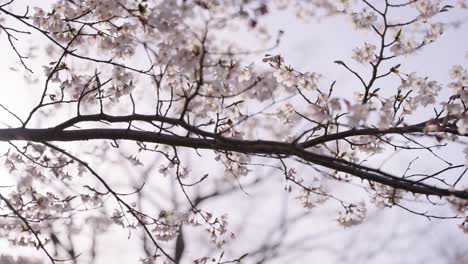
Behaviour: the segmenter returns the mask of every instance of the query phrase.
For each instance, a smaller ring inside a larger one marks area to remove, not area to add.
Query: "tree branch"
[[[138,131],[126,129],[109,129],[105,128],[72,130],[58,130],[54,127],[43,129],[14,128],[0,129],[0,141],[8,141],[15,140],[41,142],[60,141],[75,141],[96,140],[100,139],[109,140],[127,140],[139,142],[146,142],[197,149],[206,149],[237,152],[247,154],[263,154],[272,158],[285,157],[297,157],[303,160],[335,170],[351,174],[365,180],[373,181],[393,187],[397,189],[402,189],[410,192],[428,195],[447,196],[455,196],[464,199],[468,199],[468,192],[441,188],[419,182],[408,180],[385,173],[381,171],[350,162],[341,159],[309,152],[299,145],[290,144],[282,142],[261,140],[245,140],[230,138],[219,136],[215,138],[199,138],[187,137],[144,131]]]

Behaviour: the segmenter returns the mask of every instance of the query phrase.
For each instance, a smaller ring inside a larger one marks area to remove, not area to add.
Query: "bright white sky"
[[[296,246],[297,254],[287,260],[283,259],[267,263],[304,263],[319,262],[324,264],[345,263],[443,263],[445,254],[452,254],[457,248],[467,254],[468,236],[460,231],[453,221],[428,220],[419,216],[415,216],[397,208],[393,210],[370,210],[368,220],[362,225],[347,229],[338,226],[333,220],[336,216],[334,211],[327,209],[326,206],[312,209],[311,217],[294,225],[286,241],[292,241],[305,236],[308,240]],[[267,25],[274,30],[281,29],[285,31],[280,47],[272,53],[281,53],[288,63],[300,69],[320,72],[324,76],[322,84],[327,87],[333,80],[337,80],[337,91],[349,90],[342,96],[350,96],[359,83],[345,70],[332,62],[339,59],[350,63],[351,52],[354,47],[362,45],[364,41],[372,41],[372,34],[354,31],[352,26],[347,19],[340,17],[325,19],[319,22],[304,23],[297,20],[294,16],[281,12],[267,18]],[[238,192],[226,199],[222,205],[217,205],[220,211],[227,210],[234,227],[244,219],[248,208],[255,206],[256,210],[247,219],[246,224],[250,226],[252,231],[234,243],[233,247],[247,251],[254,244],[260,240],[267,227],[276,223],[276,214],[280,213],[279,209],[284,202],[281,181],[273,181],[264,188],[251,190],[249,197]],[[416,71],[442,83],[448,83],[448,69],[453,65],[458,64],[468,66],[466,54],[468,50],[468,24],[464,23],[456,30],[450,29],[435,43],[425,48],[415,56],[406,57],[401,70],[407,72]],[[16,58],[5,38],[5,34],[0,34],[1,59],[0,68],[2,83],[0,90],[0,103],[8,107],[23,118],[37,101],[38,86],[26,85],[21,77],[23,73],[19,65],[15,63]],[[135,263],[136,257],[140,252],[137,244],[126,242],[127,232],[117,230],[100,238],[102,250],[98,264],[109,263],[105,257],[112,257],[120,263]],[[404,169],[408,161],[408,155],[397,155],[386,165],[390,168],[399,168]],[[448,158],[463,161],[460,150],[449,149],[440,153]],[[298,202],[292,196],[287,199],[291,212],[298,212]],[[12,184],[14,180],[1,171],[0,186]],[[429,171],[436,170],[435,163],[420,162],[419,167]],[[0,121],[8,122],[11,126],[17,124],[0,110]],[[468,12],[452,14],[449,19],[468,17]],[[42,72],[41,64],[33,61],[32,67],[35,72]],[[0,243],[0,254],[10,250],[6,245]],[[5,150],[6,144],[0,144],[0,154]],[[196,253],[194,247],[188,250],[188,255]],[[14,67],[21,70],[15,73],[8,69]],[[391,84],[381,83],[383,88]],[[42,252],[33,254],[41,256]]]

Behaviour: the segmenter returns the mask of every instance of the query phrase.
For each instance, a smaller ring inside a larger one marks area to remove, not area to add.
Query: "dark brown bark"
[[[222,151],[230,151],[248,154],[262,154],[272,158],[287,157],[296,157],[308,162],[356,176],[362,179],[380,183],[396,188],[419,194],[442,196],[454,196],[468,200],[468,192],[441,188],[420,182],[413,181],[395,176],[384,172],[337,158],[310,152],[306,148],[313,145],[354,135],[373,134],[398,133],[423,132],[423,128],[419,125],[390,129],[382,131],[375,129],[352,130],[340,133],[327,135],[308,141],[310,143],[294,144],[274,141],[256,140],[245,140],[229,138],[199,129],[190,125],[179,119],[173,119],[164,117],[136,115],[128,116],[91,115],[93,116],[80,116],[69,120],[56,127],[43,129],[15,128],[0,129],[0,141],[11,141],[15,140],[40,142],[59,141],[112,140],[128,140],[138,142],[148,142],[173,146],[197,149],[208,149]],[[139,131],[126,129],[106,128],[63,130],[83,121],[127,122],[131,121],[148,121],[155,120],[183,127],[199,137],[180,136],[146,131]]]

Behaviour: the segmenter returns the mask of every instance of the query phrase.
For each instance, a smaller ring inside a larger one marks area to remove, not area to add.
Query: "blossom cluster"
[[[224,214],[219,217],[214,217],[211,213],[206,213],[205,216],[208,226],[206,230],[210,234],[210,238],[211,242],[219,248],[221,248],[230,240],[235,239],[234,233],[229,233],[227,228],[228,224],[228,218],[227,214]]]
[[[400,35],[395,43],[391,46],[390,51],[396,56],[404,55],[413,53],[420,45],[420,44],[416,42],[417,41],[412,38],[407,38],[403,36]]]
[[[304,188],[300,190],[300,194],[297,198],[300,202],[302,206],[303,207],[309,209],[321,204],[322,204],[328,200],[327,196],[322,194],[320,190],[316,189],[318,190],[306,189]]]
[[[368,9],[363,9],[361,12],[357,12],[352,14],[352,21],[357,28],[364,29],[369,28],[374,25],[374,24],[377,20],[377,17],[373,11],[369,11]]]
[[[371,62],[375,64],[376,58],[377,58],[375,53],[376,51],[376,46],[365,42],[365,46],[361,48],[356,48],[353,50],[353,54],[352,58],[356,61],[362,64]]]
[[[462,223],[459,224],[460,229],[464,230],[462,231],[468,234],[468,201],[459,198],[453,197],[448,197],[447,200],[451,206],[452,210],[459,215],[462,219]]]
[[[215,160],[220,161],[224,164],[226,174],[234,177],[235,178],[248,175],[249,171],[247,167],[251,161],[251,159],[250,155],[247,155],[234,152],[227,152],[224,154],[218,154],[215,158]]]
[[[351,204],[347,206],[344,206],[344,212],[340,211],[337,219],[338,223],[344,226],[344,227],[348,227],[360,224],[362,223],[366,216],[367,210],[365,204],[362,202],[355,204]]]
[[[441,6],[440,7],[441,1],[439,0],[417,0],[419,1],[415,1],[412,5],[416,8],[419,13],[419,17],[422,19],[426,20],[432,17],[440,12]]]
[[[389,186],[378,183],[373,183],[371,187],[371,202],[377,206],[378,208],[391,207],[396,204],[401,200],[402,196],[402,191]]]
[[[303,178],[294,175],[298,173],[293,169],[289,169],[287,173],[287,179],[297,185],[300,189],[299,191],[300,195],[295,198],[299,200],[302,207],[309,209],[322,204],[326,202],[330,198],[328,197],[326,187],[323,182],[319,177],[313,177],[312,180],[306,183]],[[293,189],[289,186],[288,192]]]
[[[468,85],[468,72],[463,66],[459,65],[454,65],[450,70],[449,74],[453,81],[449,85],[449,87],[453,89],[455,93],[456,94],[460,96],[462,100],[466,100],[467,98],[466,92]]]
[[[424,107],[436,103],[437,94],[442,90],[442,86],[436,81],[428,81],[428,77],[424,78],[418,77],[416,73],[413,72],[404,77],[401,78],[401,84],[398,88],[403,91],[408,90],[412,90],[418,93],[413,98],[413,104],[418,104]],[[407,109],[408,112],[411,112],[417,106],[414,106]]]
[[[288,102],[289,103],[285,103],[279,108],[278,108],[276,114],[275,112],[275,116],[281,124],[284,124],[291,127],[301,120],[300,116],[296,113],[294,107]]]
[[[57,0],[49,12],[37,7],[30,18],[17,17],[28,21],[58,47],[55,55],[63,55],[43,65],[45,82],[44,95],[38,109],[50,104],[59,107],[74,106],[77,118],[84,117],[82,110],[100,114],[147,111],[145,118],[166,121],[128,122],[128,131],[154,133],[156,139],[175,138],[180,141],[193,140],[215,150],[215,160],[224,165],[224,180],[233,181],[249,175],[257,155],[266,155],[278,163],[270,166],[277,169],[296,152],[313,158],[298,161],[322,175],[341,181],[352,181],[344,174],[344,165],[356,172],[366,165],[362,156],[381,153],[392,144],[391,136],[370,133],[362,136],[362,131],[395,128],[395,132],[407,125],[405,118],[419,108],[439,105],[442,84],[413,72],[408,74],[402,73],[397,65],[384,74],[381,67],[395,57],[411,54],[439,38],[447,28],[446,24],[432,22],[432,17],[441,12],[441,0],[420,0],[407,3],[418,12],[416,20],[407,24],[386,20],[390,13],[382,13],[371,7],[352,13],[351,1],[298,1],[275,0],[273,6],[286,9],[293,3],[300,7],[309,2],[330,12],[348,14],[356,28],[372,30],[378,35],[381,46],[366,42],[352,51],[352,59],[363,66],[372,67],[370,81],[342,61],[336,61],[360,79],[365,89],[354,99],[335,96],[336,82],[325,88],[320,74],[312,71],[300,71],[287,64],[282,56],[266,54],[263,58],[255,58],[255,52],[246,51],[229,39],[226,44],[220,33],[246,22],[251,32],[263,32],[259,18],[271,11],[267,0],[255,6],[249,1],[135,1]],[[2,156],[4,167],[17,177],[17,184],[6,197],[13,208],[8,215],[18,214],[41,223],[44,219],[67,218],[79,209],[88,210],[106,206],[105,201],[113,194],[118,201],[124,196],[109,190],[103,194],[75,178],[86,173],[86,166],[40,144],[28,143],[24,148],[18,147]],[[86,219],[96,230],[105,230],[111,223],[130,229],[143,224],[157,241],[175,241],[184,226],[203,226],[212,244],[220,248],[235,236],[228,231],[228,218],[226,214],[214,215],[195,207],[190,200],[191,194],[180,181],[190,177],[190,169],[181,165],[177,155],[172,160],[170,150],[178,151],[176,144],[153,149],[170,161],[167,165],[160,165],[159,173],[167,177],[177,169],[177,178],[192,209],[163,210],[155,219],[134,209],[127,211],[116,209],[104,218],[95,216]],[[337,217],[338,224],[347,227],[362,223],[368,211],[364,203],[347,203],[333,196],[319,177],[299,178],[295,169],[285,169],[287,190],[292,192],[292,183],[300,189],[297,199],[304,208],[311,208],[332,198],[343,206]],[[448,123],[460,134],[468,132],[468,120],[465,103],[468,99],[468,72],[463,66],[457,65],[450,72],[452,93],[448,101],[440,103],[450,116]],[[237,142],[244,144],[242,140],[262,137],[273,136],[271,146],[283,146],[285,150],[269,153],[261,151],[253,155],[222,150],[219,146],[235,149]],[[386,185],[370,182],[370,201],[378,207],[393,207],[403,198],[403,191]],[[90,191],[68,196],[52,191],[49,174],[65,184],[75,180]],[[466,205],[462,200],[451,197],[447,200],[464,219],[460,227],[467,233],[468,221]],[[38,240],[30,233],[22,233],[9,241],[16,246],[37,246]],[[376,88],[374,83],[388,75],[396,76],[402,81],[393,90]],[[5,234],[19,230],[23,223],[17,220],[0,222],[0,233]],[[144,166],[138,157],[124,156],[133,167]],[[441,125],[429,122],[423,132],[437,132]],[[414,34],[406,28],[417,22],[424,33]],[[157,256],[140,260],[143,264],[156,263]],[[11,258],[1,255],[0,262],[15,263]],[[66,132],[80,129],[82,123],[66,128]],[[139,91],[143,103],[135,103],[134,97]],[[93,154],[107,159],[107,149],[102,148],[102,154]],[[47,227],[37,224],[32,229],[43,229],[47,235]],[[300,149],[315,138],[319,142]],[[110,145],[118,149],[120,143],[115,140]],[[111,120],[110,127],[118,127]],[[136,219],[128,218],[130,212]]]
[[[357,127],[363,124],[367,119],[369,115],[370,111],[370,106],[366,104],[358,103],[357,103],[353,105],[348,104],[348,110],[350,114],[348,117],[348,125],[352,127]]]
[[[152,231],[157,239],[163,241],[168,241],[176,238],[179,233],[180,228],[181,224],[185,221],[186,217],[185,215],[178,212],[170,211],[162,211],[159,218],[157,223]]]
[[[321,76],[317,73],[313,72],[306,72],[304,73],[298,72],[288,66],[280,65],[280,67],[276,66],[276,70],[273,74],[277,82],[285,87],[287,91],[293,91],[296,87],[307,90],[311,90],[313,91],[318,89],[318,82]]]

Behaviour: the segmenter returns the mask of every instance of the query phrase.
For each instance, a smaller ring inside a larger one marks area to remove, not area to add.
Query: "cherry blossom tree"
[[[322,216],[339,227],[353,227],[369,220],[368,212],[377,208],[406,211],[421,218],[442,219],[446,225],[457,225],[462,233],[468,233],[467,129],[468,71],[463,64],[441,69],[452,81],[444,83],[424,74],[424,64],[413,70],[405,62],[443,38],[446,31],[456,31],[465,21],[450,14],[467,11],[468,1],[416,0],[274,0],[270,1],[238,0],[57,0],[48,2],[5,0],[0,2],[0,37],[9,49],[1,53],[14,55],[18,64],[8,65],[10,72],[23,74],[26,88],[2,87],[0,103],[3,118],[0,133],[5,178],[0,185],[0,232],[11,248],[37,248],[32,254],[16,258],[2,251],[1,263],[42,263],[41,259],[54,263],[94,263],[100,252],[97,247],[99,236],[123,229],[130,243],[139,242],[136,263],[267,263],[295,249],[303,240],[287,241],[283,239],[297,222],[309,219],[312,207],[330,207],[335,215]],[[286,12],[308,23],[319,23],[332,17],[346,17],[356,30],[356,37],[366,34],[358,47],[347,47],[353,54],[348,58],[334,58],[335,71],[344,71],[357,82],[352,84],[331,79],[317,69],[298,69],[277,51],[287,34],[269,29],[264,21],[273,14],[281,18]],[[248,219],[248,215],[238,216],[227,213],[244,198],[261,199],[252,193],[261,186],[284,201],[284,206],[250,202],[247,212],[272,208],[281,211],[275,218],[262,220],[272,225],[264,240],[241,253],[235,249],[235,243],[250,244],[242,233],[251,234],[257,231],[246,222],[234,229],[230,219]],[[409,157],[405,164],[385,166],[395,154]],[[294,216],[285,213],[290,202],[304,207]],[[13,98],[23,98],[24,111]],[[11,92],[17,88],[25,92],[21,96]],[[200,250],[186,254],[189,246]],[[117,257],[120,252],[115,252],[105,258]],[[448,150],[452,155],[439,154]]]

